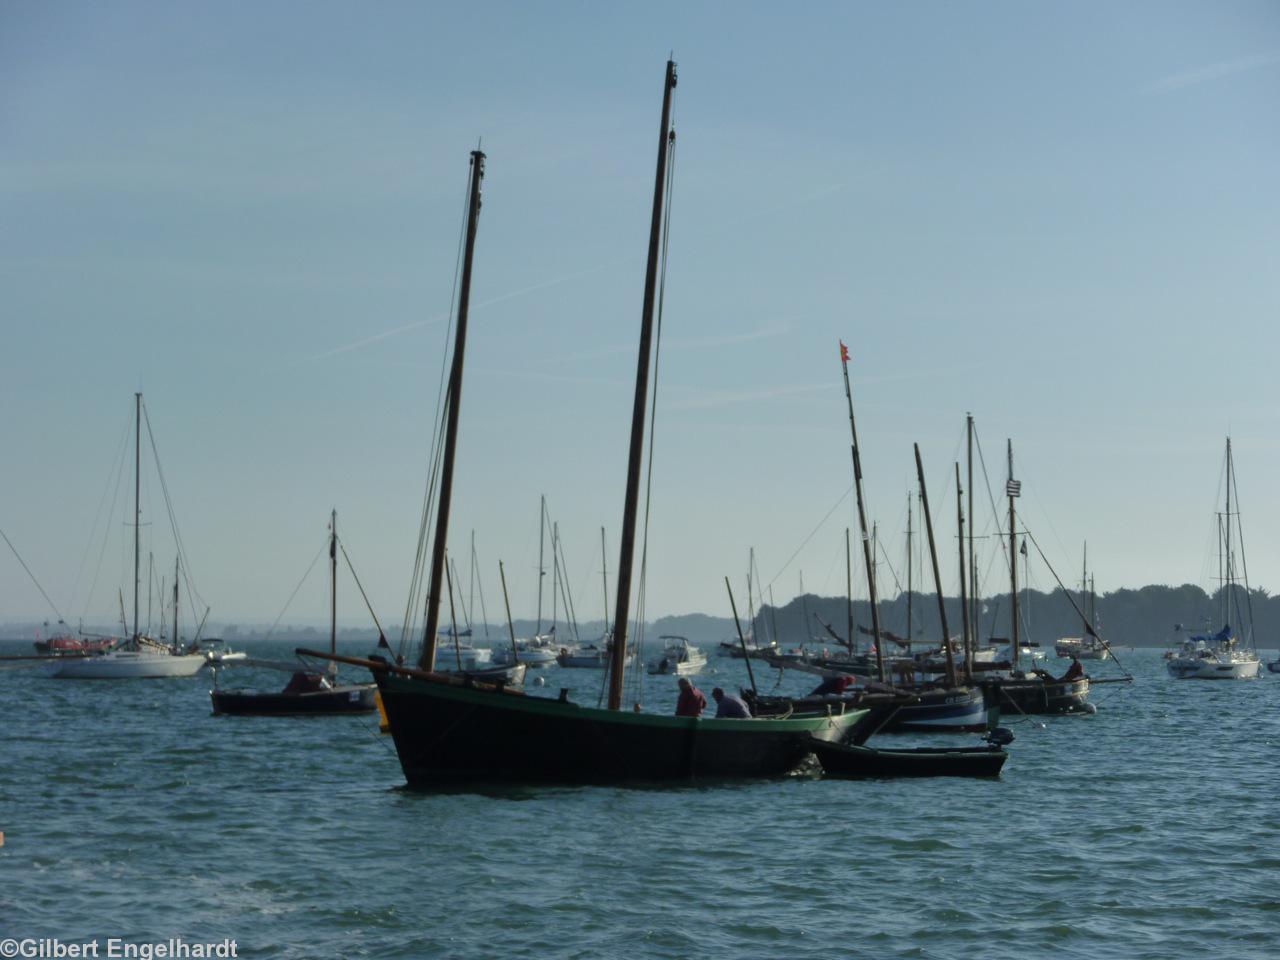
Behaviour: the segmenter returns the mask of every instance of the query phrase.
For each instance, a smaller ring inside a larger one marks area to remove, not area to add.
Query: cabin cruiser
[[[682,676],[696,674],[702,671],[707,665],[707,657],[699,648],[691,644],[684,636],[665,635],[658,638],[665,643],[661,656],[649,662],[646,671],[651,675],[675,675]]]

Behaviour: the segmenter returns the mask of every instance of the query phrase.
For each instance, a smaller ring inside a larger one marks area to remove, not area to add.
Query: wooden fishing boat
[[[583,782],[652,781],[778,776],[789,772],[805,760],[811,740],[841,739],[867,712],[864,708],[789,719],[722,720],[649,714],[582,706],[567,699],[531,696],[519,691],[503,691],[416,671],[373,668],[406,780],[413,787],[475,781]]]
[[[1093,714],[1097,710],[1088,700],[1092,680],[1086,676],[1068,680],[1032,675],[1023,677],[984,677],[978,681],[991,703],[1000,708],[1002,716]]]
[[[73,635],[65,628],[65,624],[60,620],[61,631],[33,641],[36,653],[53,656],[82,656],[103,653],[115,647],[121,641],[114,637],[90,637]],[[46,631],[49,626],[46,620],[45,625]]]
[[[993,710],[981,687],[917,689],[871,686],[850,693],[815,695],[796,698],[754,695],[751,691],[743,691],[742,695],[756,716],[765,716],[820,711],[833,704],[841,704],[846,708],[866,705],[891,692],[896,692],[906,700],[883,728],[883,732],[983,732],[994,726],[999,716],[998,708]]]
[[[285,688],[278,692],[260,692],[237,690],[213,690],[210,695],[214,715],[266,716],[298,716],[348,714],[367,714],[376,710],[376,687],[372,684],[334,685],[324,673],[300,669],[293,673]]]
[[[813,739],[839,739],[867,713],[860,709],[803,718],[723,720],[648,714],[621,709],[643,448],[667,165],[675,141],[670,119],[676,71],[674,62],[667,62],[627,475],[607,709],[586,707],[570,701],[565,690],[557,700],[443,676],[435,672],[436,638],[453,479],[475,238],[485,155],[472,150],[470,196],[450,374],[423,647],[418,670],[378,661],[329,656],[333,660],[366,666],[373,672],[406,780],[415,788],[463,781],[516,782],[602,782],[775,776],[790,771],[806,758]]]
[[[214,715],[279,716],[325,715],[373,712],[376,708],[376,687],[373,683],[351,684],[338,684],[337,663],[331,660],[325,675],[298,664],[280,664],[269,661],[243,660],[244,665],[286,670],[293,674],[284,688],[276,693],[240,689],[226,690],[217,687],[219,673],[215,671],[215,688],[209,692]],[[329,546],[331,582],[331,635],[330,654],[336,654],[337,555],[336,510],[331,512]]]
[[[854,778],[915,777],[959,776],[964,777],[996,777],[1009,756],[1000,744],[992,743],[985,746],[954,748],[927,747],[903,749],[883,749],[854,744],[828,742],[815,739],[811,744],[811,748],[827,776]]]

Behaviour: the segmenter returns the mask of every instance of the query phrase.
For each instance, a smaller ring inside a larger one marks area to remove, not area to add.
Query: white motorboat
[[[538,635],[531,639],[516,639],[514,655],[510,648],[499,647],[491,652],[491,663],[496,666],[509,666],[515,663],[521,663],[533,668],[544,668],[555,664],[560,649],[554,646],[555,635]]]
[[[661,657],[647,663],[647,672],[651,675],[677,675],[682,676],[700,673],[707,665],[707,658],[703,652],[684,637],[671,635],[659,636],[659,641],[666,641]]]
[[[191,652],[201,652],[209,664],[216,666],[247,662],[248,656],[244,651],[234,651],[227,646],[224,640],[217,638],[205,638]]]
[[[1066,637],[1058,639],[1055,643],[1055,653],[1060,658],[1074,658],[1082,660],[1096,660],[1100,661],[1108,659],[1110,655],[1108,647],[1092,637]]]
[[[605,636],[595,643],[591,643],[572,648],[561,648],[556,660],[558,665],[565,668],[604,669],[609,666],[611,654],[611,637]],[[634,650],[629,648],[624,659],[624,666],[634,662]]]

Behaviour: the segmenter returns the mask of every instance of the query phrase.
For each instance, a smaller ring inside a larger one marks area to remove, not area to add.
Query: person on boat
[[[854,681],[853,677],[843,674],[825,677],[817,687],[810,692],[809,696],[824,696],[830,694],[839,695],[845,693]]]
[[[725,692],[722,688],[715,687],[712,695],[717,704],[716,718],[745,719],[750,719],[752,715],[747,705],[741,698]]]
[[[1080,660],[1076,656],[1072,656],[1072,663],[1060,680],[1065,681],[1073,681],[1085,677],[1085,670]]]
[[[705,695],[693,685],[689,678],[681,677],[678,682],[680,692],[675,712],[675,716],[700,717],[708,705]]]

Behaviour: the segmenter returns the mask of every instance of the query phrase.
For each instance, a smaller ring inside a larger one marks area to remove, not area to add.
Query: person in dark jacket
[[[680,677],[678,683],[680,691],[675,712],[675,716],[700,717],[707,706],[707,700],[703,693],[699,690],[686,677]]]
[[[717,703],[716,718],[730,718],[751,719],[751,713],[746,703],[737,696],[725,693],[722,688],[716,687],[713,691],[713,698]]]
[[[825,677],[817,687],[810,692],[809,696],[822,696],[828,694],[843,695],[853,683],[855,678],[844,674],[839,674],[834,676]]]
[[[1071,665],[1061,679],[1061,681],[1073,681],[1085,677],[1085,670],[1082,664],[1078,658],[1073,655]]]

